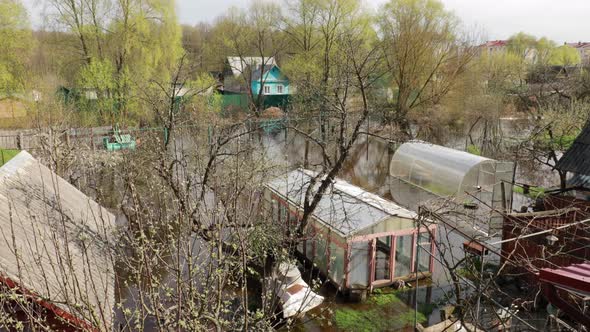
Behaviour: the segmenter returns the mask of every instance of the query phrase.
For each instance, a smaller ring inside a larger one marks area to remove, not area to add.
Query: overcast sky
[[[551,0],[442,0],[446,7],[456,13],[468,27],[475,27],[483,31],[488,39],[505,39],[516,32],[523,31],[538,36],[545,36],[560,43],[566,41],[574,42],[579,41],[590,41],[590,0],[563,0],[559,1]],[[178,14],[181,23],[192,24],[202,21],[210,22],[232,5],[246,7],[250,0],[177,0]],[[42,1],[36,0],[24,0],[33,14],[33,21],[36,26],[40,25],[39,13],[41,5],[32,5]],[[377,8],[387,0],[364,0],[369,7]],[[274,0],[280,2],[286,0]]]
[[[558,42],[590,40],[590,0],[563,0],[559,1],[551,0],[442,0],[446,7],[454,12],[470,27],[476,26],[484,31],[488,39],[505,39],[516,32],[523,31],[539,36],[545,36]],[[230,5],[247,6],[250,0],[178,0],[179,16],[181,22],[191,24],[203,20],[211,20],[221,13]],[[386,0],[363,0],[370,6],[377,8]]]

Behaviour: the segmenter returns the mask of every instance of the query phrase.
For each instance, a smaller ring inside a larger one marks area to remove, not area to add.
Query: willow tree
[[[216,69],[214,66],[219,55],[211,56],[209,48],[213,38],[212,32],[212,28],[210,24],[202,22],[194,26],[182,25],[182,41],[183,47],[187,54],[187,58],[194,66],[194,70],[198,72],[204,72]]]
[[[354,0],[300,0],[293,2],[287,2],[288,11],[283,22],[283,29],[288,37],[291,56],[284,67],[289,77],[298,87],[297,99],[303,111],[318,117],[319,127],[322,141],[326,141],[327,126],[331,116],[328,95],[332,92],[330,86],[336,70],[344,59],[341,53],[343,45],[341,41],[348,38],[344,36],[351,31],[357,31],[360,27],[366,35],[374,37],[374,29],[369,23],[370,18],[367,12],[363,10],[360,1]]]
[[[50,0],[53,10],[48,15],[57,24],[56,28],[66,31],[77,39],[71,61],[67,62],[68,66],[79,66],[78,74],[75,82],[71,82],[81,88],[89,88],[95,90],[100,98],[106,99],[100,106],[109,122],[133,122],[146,117],[140,96],[154,80],[162,81],[170,78],[182,54],[181,33],[175,11],[175,2],[171,0]]]
[[[16,92],[21,92],[25,89],[27,74],[27,60],[30,55],[33,44],[32,36],[27,13],[21,2],[17,0],[0,0],[0,39],[2,46],[2,50],[0,53],[0,99]]]
[[[173,72],[182,54],[181,37],[181,30],[177,20],[175,9],[175,2],[170,0],[151,0],[146,2],[137,0],[118,1],[118,14],[112,24],[112,33],[110,40],[114,46],[113,58],[115,66],[116,96],[117,106],[124,120],[131,114],[136,118],[144,116],[141,103],[137,102],[141,92],[148,88],[151,82],[157,80],[161,81],[170,80]]]
[[[519,32],[508,39],[507,48],[508,52],[512,53],[520,57],[522,61],[529,65],[539,65],[544,66],[548,65],[550,59],[554,49],[556,48],[555,42],[545,37],[537,38],[536,37],[523,32]]]
[[[443,99],[451,90],[474,55],[474,47],[461,32],[459,19],[451,12],[446,10],[439,0],[391,0],[382,7],[379,23],[388,70],[392,81],[393,97],[387,101],[385,119],[388,124],[397,124],[407,135],[411,137],[409,117],[410,112],[439,105]]]
[[[550,55],[549,62],[551,65],[564,66],[572,66],[576,65],[581,64],[581,58],[579,52],[574,48],[568,45],[563,45],[554,49],[553,49]]]

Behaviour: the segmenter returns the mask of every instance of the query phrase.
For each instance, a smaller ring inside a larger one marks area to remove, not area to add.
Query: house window
[[[277,88],[277,93],[279,94],[283,94],[283,85],[278,85]]]
[[[270,94],[271,90],[271,87],[269,86],[264,86],[263,89],[264,94]]]

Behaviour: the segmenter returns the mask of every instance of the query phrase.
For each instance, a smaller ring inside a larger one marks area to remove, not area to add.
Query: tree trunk
[[[558,171],[560,179],[560,189],[566,189],[567,185],[567,171]]]

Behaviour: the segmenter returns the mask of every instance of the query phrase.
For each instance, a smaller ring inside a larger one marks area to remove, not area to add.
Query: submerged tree
[[[345,47],[342,42],[348,38],[347,33],[364,34],[368,44],[375,44],[376,36],[371,23],[369,13],[363,10],[360,2],[353,0],[302,0],[291,4],[283,24],[283,29],[288,37],[290,50],[293,55],[286,61],[285,70],[290,78],[298,88],[295,98],[297,108],[310,115],[318,118],[321,140],[325,141],[331,116],[331,106],[329,100],[332,96],[333,83],[332,79],[339,74],[338,70],[345,59],[341,57]]]
[[[384,5],[379,21],[379,25],[383,40],[383,49],[386,56],[385,61],[392,80],[393,98],[387,102],[386,122],[397,124],[410,137],[409,112],[438,105],[454,86],[463,71],[474,55],[475,50],[468,39],[461,33],[459,20],[438,1],[434,0],[393,0]]]

